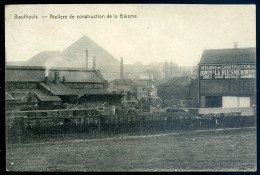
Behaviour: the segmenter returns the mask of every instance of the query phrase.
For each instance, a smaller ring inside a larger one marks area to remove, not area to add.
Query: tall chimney
[[[54,80],[55,84],[59,84],[59,72],[55,72],[55,79]]]
[[[238,42],[234,42],[234,48],[237,49],[238,47]]]
[[[93,68],[95,71],[96,67],[96,56],[93,56]]]
[[[86,50],[86,69],[88,69],[88,50]]]
[[[123,73],[123,57],[121,57],[120,68],[120,78],[123,79],[124,78]]]

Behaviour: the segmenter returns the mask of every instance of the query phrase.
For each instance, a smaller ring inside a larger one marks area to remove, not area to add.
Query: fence
[[[171,115],[162,115],[158,116],[148,115],[128,115],[124,115],[102,116],[103,115],[91,116],[83,116],[66,118],[50,117],[41,118],[37,119],[33,118],[16,117],[11,121],[7,119],[6,128],[6,138],[8,143],[12,143],[17,142],[21,143],[31,141],[37,141],[54,140],[72,138],[89,138],[108,137],[125,134],[126,135],[146,135],[173,132],[187,131],[208,129],[225,128],[251,127],[256,125],[255,116],[230,116],[208,117],[178,117]]]

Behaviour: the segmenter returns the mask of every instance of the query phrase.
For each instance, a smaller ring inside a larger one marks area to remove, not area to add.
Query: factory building
[[[154,99],[157,97],[157,89],[155,83],[155,81],[154,81],[152,76],[145,75],[147,76],[140,76],[140,78],[136,80],[134,80],[135,85],[136,83],[137,89],[137,98],[140,99],[144,98],[147,99],[149,98]]]
[[[175,77],[173,78],[168,80],[162,83],[157,86],[157,94],[164,103],[164,106],[176,108],[177,107],[190,107],[190,98],[189,85],[191,81],[190,79],[192,79],[189,77]]]
[[[129,79],[124,77],[124,69],[123,58],[121,58],[120,71],[120,79],[116,79],[110,82],[109,83],[108,91],[115,93],[120,93],[124,95],[123,101],[127,103],[131,103],[134,104],[138,102],[138,100],[145,99],[155,99],[157,94],[157,90],[155,86],[155,81],[154,81],[152,76],[140,76],[139,79],[133,79],[135,80]]]
[[[198,103],[201,113],[215,113],[236,112],[240,112],[245,115],[252,113],[252,106],[256,104],[256,48],[238,48],[235,42],[235,47],[231,49],[204,50],[203,54],[199,63],[199,68],[198,85],[193,92],[197,91],[199,97],[194,99],[198,100]]]
[[[109,83],[108,87],[108,91],[117,94],[121,94],[125,96],[122,98],[122,102],[130,104],[136,104],[137,102],[136,98],[137,90],[136,84],[130,79],[128,79],[124,78],[124,71],[123,58],[121,58],[120,67],[120,79],[116,79],[110,82]]]
[[[66,107],[69,108],[77,108],[96,107],[105,103],[112,105],[120,104],[123,95],[110,93],[107,91],[108,83],[104,78],[99,70],[95,69],[96,65],[94,57],[93,69],[83,68],[48,68],[36,66],[6,66],[5,74],[6,86],[6,106],[7,110],[27,110],[29,107],[31,110],[40,109],[58,109]],[[88,63],[88,57],[86,57],[87,61]]]

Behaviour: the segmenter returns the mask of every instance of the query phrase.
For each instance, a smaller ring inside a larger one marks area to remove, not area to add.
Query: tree
[[[165,79],[169,79],[169,65],[167,61],[168,60],[166,60],[163,66],[164,77]]]

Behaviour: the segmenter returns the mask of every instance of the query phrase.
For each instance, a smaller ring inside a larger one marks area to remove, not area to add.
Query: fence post
[[[140,128],[141,126],[140,131],[141,129],[141,135],[143,135],[143,115],[141,115]]]
[[[99,114],[98,119],[98,130],[100,133],[101,124],[101,120],[100,122],[101,118],[100,120],[101,116]]]
[[[164,122],[165,120],[164,125],[164,129],[166,133],[166,125],[167,117],[164,117]]]
[[[21,143],[22,141],[23,132],[24,126],[24,118],[21,117],[18,121],[18,142]]]

